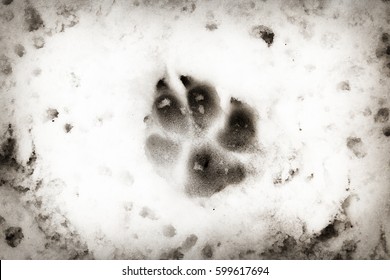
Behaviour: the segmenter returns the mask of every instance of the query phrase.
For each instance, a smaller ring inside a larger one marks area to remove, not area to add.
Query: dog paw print
[[[257,114],[249,105],[235,98],[231,98],[226,113],[222,108],[219,96],[215,88],[210,84],[198,81],[188,76],[181,76],[180,80],[183,94],[178,94],[163,78],[156,83],[155,96],[151,112],[144,120],[149,126],[145,144],[145,150],[149,160],[153,163],[159,173],[169,180],[170,176],[174,176],[172,170],[178,170],[176,176],[183,178],[185,192],[190,196],[203,197],[209,197],[227,187],[239,184],[245,180],[250,171],[249,165],[243,162],[242,158],[249,154],[253,154],[258,149],[257,132],[256,126]]]

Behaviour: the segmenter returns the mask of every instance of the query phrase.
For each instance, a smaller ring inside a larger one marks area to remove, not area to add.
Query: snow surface
[[[10,5],[0,5],[0,144],[11,138],[16,140],[14,160],[0,161],[0,215],[5,220],[0,225],[0,259],[24,259],[81,258],[112,259],[209,258],[204,249],[212,247],[212,259],[253,258],[349,258],[358,259],[390,259],[390,190],[390,138],[382,132],[390,125],[389,117],[375,120],[379,108],[390,108],[390,70],[386,56],[378,57],[378,49],[382,48],[381,35],[390,31],[390,5],[384,1],[168,1],[127,1],[123,0],[81,1],[13,1]],[[192,198],[185,194],[181,178],[161,176],[147,158],[144,147],[149,128],[143,119],[151,113],[157,81],[164,76],[179,94],[184,95],[185,90],[179,79],[179,75],[189,75],[213,85],[218,92],[223,110],[227,115],[230,97],[236,97],[250,105],[258,115],[258,136],[262,153],[240,157],[256,171],[239,185],[231,186],[208,198]],[[24,11],[27,6],[34,6],[45,24],[29,33]],[[24,238],[17,247],[9,247],[4,233],[8,226],[22,227]],[[270,28],[276,34],[271,46],[250,31],[260,25]],[[18,55],[20,44],[26,49],[23,56]],[[330,233],[323,230],[332,224]]]

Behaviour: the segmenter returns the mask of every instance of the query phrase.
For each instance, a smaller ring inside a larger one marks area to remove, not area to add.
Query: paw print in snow
[[[227,115],[222,127],[218,121],[225,116],[220,104],[220,99],[214,87],[209,84],[201,82],[187,76],[181,76],[180,79],[186,96],[181,96],[172,89],[164,79],[159,80],[156,86],[156,94],[153,104],[151,116],[147,116],[149,127],[145,145],[146,154],[161,175],[170,180],[169,176],[174,176],[171,171],[178,168],[179,174],[184,179],[185,191],[189,196],[209,197],[231,185],[239,184],[245,180],[249,172],[248,166],[239,159],[240,156],[252,153],[258,149],[256,120],[258,115],[251,107],[235,98],[231,98]]]

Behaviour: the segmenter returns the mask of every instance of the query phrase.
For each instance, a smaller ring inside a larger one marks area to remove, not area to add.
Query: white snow
[[[269,249],[281,233],[302,241],[312,238],[336,218],[354,226],[322,246],[337,252],[344,240],[353,240],[358,245],[353,258],[371,258],[382,232],[390,239],[390,138],[383,135],[382,129],[390,123],[376,123],[373,118],[379,108],[389,107],[389,77],[375,53],[382,33],[390,30],[386,17],[390,6],[380,1],[158,1],[31,1],[41,15],[46,27],[30,33],[24,29],[23,14],[25,3],[20,0],[0,8],[0,12],[11,11],[16,15],[10,22],[0,17],[0,52],[9,58],[13,71],[11,75],[0,74],[0,140],[5,140],[8,123],[12,123],[17,144],[17,161],[25,166],[34,148],[37,156],[35,172],[21,183],[34,185],[42,179],[42,186],[21,194],[7,189],[8,185],[0,186],[0,214],[7,222],[23,228],[25,239],[17,249],[0,240],[0,258],[62,258],[42,250],[47,239],[34,222],[39,213],[51,216],[44,232],[55,232],[68,237],[74,232],[89,251],[88,258],[106,259],[121,258],[160,258],[162,254],[180,246],[191,233],[198,237],[196,245],[183,256],[189,259],[202,258],[201,251],[206,244],[212,244],[215,258],[238,258],[240,253],[251,249],[259,253]],[[159,174],[148,160],[143,146],[149,129],[143,119],[151,113],[156,82],[164,76],[184,101],[185,90],[179,79],[179,75],[189,75],[216,87],[225,116],[228,112],[230,97],[236,97],[250,105],[258,115],[258,136],[262,153],[239,157],[254,172],[239,186],[231,186],[207,199],[189,198],[183,191],[182,178],[167,179]],[[58,32],[60,2],[75,8],[73,18],[78,17],[78,24]],[[266,25],[276,34],[270,47],[262,40],[250,35],[254,25]],[[348,137],[361,138],[359,149],[366,156],[358,157],[347,146]],[[16,43],[26,47],[26,54],[20,58],[13,52]],[[53,121],[47,118],[47,111],[55,108],[59,114]],[[33,38],[44,38],[44,47],[36,49]],[[175,236],[167,237],[166,228],[174,227]],[[30,209],[23,212],[17,218],[12,209]],[[389,258],[390,241],[385,252],[379,258]],[[204,27],[210,22],[218,27],[212,31]],[[325,3],[323,10],[315,9],[319,3]],[[73,127],[66,133],[65,124]],[[191,13],[191,2],[197,5]],[[33,206],[40,200],[42,207]],[[68,226],[60,226],[66,219]]]

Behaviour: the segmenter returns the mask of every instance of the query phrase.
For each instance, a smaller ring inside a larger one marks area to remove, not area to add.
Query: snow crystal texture
[[[76,0],[36,1],[4,0],[0,2],[0,259],[390,259],[390,1],[314,0],[263,1],[141,0]]]

